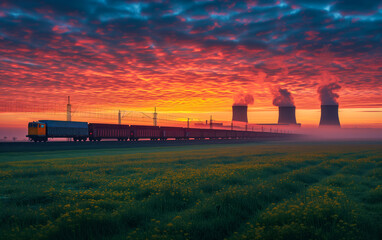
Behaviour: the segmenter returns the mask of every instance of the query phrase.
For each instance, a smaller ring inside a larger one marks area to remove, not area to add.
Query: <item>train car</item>
[[[254,131],[250,132],[250,138],[257,138],[258,136],[258,132],[252,132]]]
[[[185,137],[185,129],[180,127],[160,127],[160,139],[163,140],[167,140],[168,138],[172,138],[177,140],[184,139]]]
[[[250,131],[245,132],[247,133],[246,136],[246,138],[256,138],[257,136],[256,137],[256,132]]]
[[[25,136],[28,137],[30,141],[39,142],[43,141],[45,142],[47,141],[46,132],[46,125],[45,123],[35,122],[29,122],[28,125],[28,135]]]
[[[259,138],[264,139],[271,139],[275,138],[278,134],[277,133],[267,132],[259,132],[258,134]]]
[[[140,139],[145,139],[156,140],[160,139],[161,135],[161,132],[159,127],[155,126],[134,125],[133,125],[131,125],[130,138],[131,141],[137,141]]]
[[[216,137],[216,131],[218,130],[210,129],[202,129],[202,133],[204,134],[202,134],[204,139],[208,138],[209,139],[215,139]]]
[[[50,138],[73,138],[74,141],[85,141],[88,137],[88,123],[86,122],[62,121],[50,120],[40,120],[37,122],[32,122],[28,123],[28,134],[27,136],[31,141],[40,142],[44,141],[45,142]]]
[[[89,140],[92,141],[100,141],[103,139],[116,139],[119,141],[126,141],[130,138],[131,132],[131,127],[128,125],[111,124],[107,124],[89,123]]]
[[[185,129],[185,139],[196,139],[194,140],[202,139],[203,135],[202,131],[204,130],[202,129],[190,128],[186,128],[188,129]]]
[[[219,139],[225,139],[229,137],[228,134],[229,131],[227,130],[215,130],[216,138]]]
[[[243,131],[243,138],[247,139],[250,138],[251,138],[251,132],[249,131]]]
[[[243,131],[236,131],[236,137],[239,139],[241,139],[245,138],[245,132]]]
[[[115,139],[119,141],[126,141],[129,139],[132,141],[138,141],[139,139],[162,140],[173,139],[177,140],[184,139],[231,139],[257,138],[266,140],[277,139],[284,139],[291,138],[292,134],[266,132],[240,131],[233,130],[211,129],[185,128],[175,127],[164,127],[137,125],[104,124],[94,123],[66,121],[44,120],[40,120],[36,122],[30,122],[28,125],[28,136],[31,141],[47,142],[48,138],[73,138],[74,141],[86,141],[89,136],[89,141],[99,141],[103,139]]]
[[[228,133],[227,133],[229,138],[232,139],[236,139],[236,131],[230,130],[229,129]]]

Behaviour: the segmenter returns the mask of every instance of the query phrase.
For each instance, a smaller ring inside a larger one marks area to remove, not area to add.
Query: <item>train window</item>
[[[44,124],[41,124],[41,128],[44,128]]]

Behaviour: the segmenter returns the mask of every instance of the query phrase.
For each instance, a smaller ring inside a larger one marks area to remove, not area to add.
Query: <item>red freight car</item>
[[[244,131],[243,136],[244,134],[244,138],[250,138],[250,133],[252,133],[248,131]]]
[[[160,135],[161,140],[166,140],[169,138],[173,138],[177,140],[184,139],[185,137],[185,129],[184,129],[180,127],[160,127],[161,133],[161,137]]]
[[[249,137],[252,138],[256,138],[257,134],[256,136],[256,132],[249,132]]]
[[[244,137],[244,132],[242,131],[235,131],[236,133],[236,138],[239,139],[243,139]]]
[[[156,126],[151,126],[135,125],[131,125],[130,140],[134,141],[138,141],[139,139],[143,139],[158,140],[160,137],[160,128]]]
[[[185,138],[188,139],[192,138],[193,139],[201,139],[203,135],[202,133],[203,129],[190,128],[186,128],[188,129],[185,129]]]
[[[131,129],[129,125],[109,124],[105,124],[89,123],[89,140],[92,141],[99,141],[102,139],[116,139],[119,141],[126,141],[129,139],[130,135]]]
[[[228,131],[226,130],[215,130],[216,134],[216,138],[219,139],[223,139],[228,138]]]
[[[214,139],[216,138],[216,130],[210,129],[204,129],[202,130],[203,136],[203,138]]]
[[[236,139],[236,131],[230,130],[229,129],[228,134],[229,138],[232,139]]]

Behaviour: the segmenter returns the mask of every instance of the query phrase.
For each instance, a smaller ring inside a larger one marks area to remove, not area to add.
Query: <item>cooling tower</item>
[[[234,105],[233,107],[232,105],[233,114],[232,121],[248,122],[247,113],[247,109],[248,107],[244,105]]]
[[[319,126],[331,126],[340,127],[339,117],[338,112],[338,105],[321,105],[321,117]]]
[[[297,124],[296,120],[295,111],[295,106],[279,106],[279,115],[278,124]]]

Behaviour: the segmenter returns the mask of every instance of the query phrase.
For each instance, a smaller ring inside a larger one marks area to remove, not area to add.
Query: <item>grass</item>
[[[49,151],[38,153],[21,152],[0,154],[0,236],[5,239],[241,239],[382,239],[382,148],[380,143],[294,143],[267,144],[219,145],[143,149],[121,149]]]

